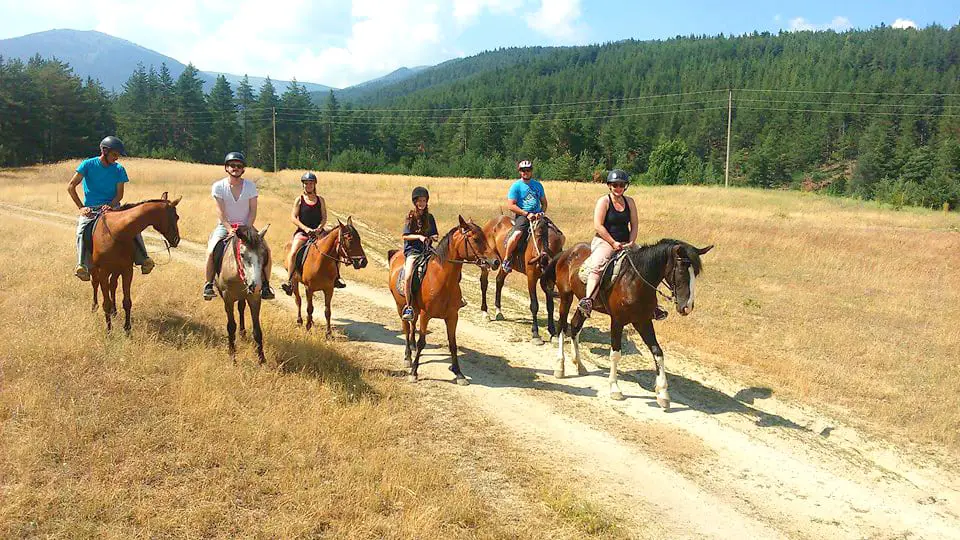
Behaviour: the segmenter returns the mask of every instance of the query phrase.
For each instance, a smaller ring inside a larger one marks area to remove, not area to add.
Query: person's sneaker
[[[509,259],[505,259],[502,263],[501,266],[501,270],[505,273],[509,273],[512,271],[512,267],[510,262]]]
[[[414,317],[414,311],[412,307],[408,305],[404,309],[401,316],[402,320],[407,321],[413,321]]]
[[[655,306],[654,315],[655,320],[663,320],[667,318],[668,312],[659,306]]]
[[[292,284],[289,280],[281,284],[281,288],[284,293],[288,296],[292,296],[293,293],[293,289]]]
[[[154,269],[155,265],[154,261],[148,257],[143,262],[141,265],[141,272],[144,276],[148,274]]]
[[[592,311],[593,304],[593,300],[588,297],[584,298],[579,302],[578,309],[582,314],[585,318],[589,318]]]
[[[91,277],[89,272],[87,268],[83,265],[78,265],[75,270],[75,276],[83,281],[90,281]]]
[[[347,286],[345,282],[339,277],[335,279],[334,286],[336,288],[344,288]]]
[[[261,292],[261,298],[267,300],[271,300],[275,298],[275,294],[269,284],[269,283],[265,282],[262,287]]]
[[[462,297],[461,299],[460,308],[461,309],[465,307],[467,307],[468,303],[466,299]]]
[[[208,301],[213,299],[216,295],[213,282],[208,282],[204,285],[203,292],[203,298]]]

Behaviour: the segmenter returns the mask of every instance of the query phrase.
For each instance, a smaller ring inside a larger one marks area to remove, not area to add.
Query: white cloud
[[[902,18],[898,18],[891,24],[892,28],[899,29],[904,29],[911,28],[916,29],[917,27],[916,23],[911,20]]]
[[[530,28],[542,34],[555,42],[576,42],[582,40],[584,33],[578,22],[581,15],[580,0],[542,0],[540,8],[528,17],[527,23]]]
[[[459,24],[464,25],[474,21],[480,15],[482,11],[487,10],[495,14],[514,14],[523,4],[524,0],[453,0],[453,17]]]
[[[812,23],[801,17],[794,18],[789,21],[789,31],[815,31],[832,30],[840,32],[852,28],[852,25],[847,17],[841,16],[835,16],[830,23],[817,25]]]

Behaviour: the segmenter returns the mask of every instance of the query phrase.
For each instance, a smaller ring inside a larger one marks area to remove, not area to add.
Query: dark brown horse
[[[307,316],[306,329],[311,330],[313,323],[313,294],[317,291],[323,291],[325,303],[326,335],[331,336],[331,303],[334,290],[334,283],[339,275],[340,264],[351,265],[356,269],[366,268],[367,260],[361,242],[360,236],[352,222],[352,217],[348,217],[346,225],[338,220],[338,226],[327,232],[307,248],[301,271],[293,273],[292,285],[298,312],[297,325],[303,324],[301,312],[301,300],[299,284],[303,282],[307,303]],[[290,250],[289,243],[285,249]]]
[[[416,383],[420,357],[426,342],[426,332],[429,319],[443,319],[446,325],[451,361],[450,369],[455,375],[457,384],[464,385],[469,384],[459,367],[456,338],[456,330],[462,295],[460,284],[463,263],[473,263],[482,267],[489,266],[495,269],[499,267],[499,260],[484,257],[488,250],[488,241],[482,229],[471,220],[467,222],[459,215],[459,224],[448,232],[439,242],[427,265],[427,269],[417,293],[411,300],[415,315],[413,321],[401,321],[406,339],[405,364],[411,368],[409,380]],[[402,315],[407,300],[397,289],[398,278],[404,265],[404,254],[392,249],[388,254],[390,268],[387,286],[395,299],[398,315]],[[416,356],[411,360],[414,342],[416,346]],[[416,336],[416,326],[419,322],[419,340]]]
[[[123,299],[123,308],[125,312],[124,330],[129,332],[131,328],[131,289],[134,263],[134,238],[150,225],[166,239],[171,247],[176,247],[180,240],[176,207],[180,200],[169,201],[165,191],[159,199],[123,205],[116,210],[103,211],[97,221],[92,235],[91,280],[93,291],[93,310],[97,310],[97,292],[99,288],[103,296],[103,307],[108,331],[112,329],[111,317],[117,313],[116,292],[118,281],[122,279]]]
[[[259,362],[263,364],[265,360],[262,331],[259,318],[261,303],[261,291],[264,280],[263,271],[263,262],[267,255],[267,248],[264,237],[269,227],[269,223],[261,232],[247,225],[239,225],[224,241],[224,250],[221,263],[214,284],[222,298],[227,319],[228,345],[231,360],[236,362],[236,349],[235,342],[237,326],[234,309],[236,303],[239,315],[241,335],[244,333],[244,308],[249,305],[254,338]]]
[[[544,270],[551,259],[562,251],[565,241],[564,235],[554,224],[544,217],[532,222],[531,227],[533,231],[523,252],[515,251],[513,269],[526,275],[532,322],[532,342],[538,345],[544,344],[539,334],[538,319],[539,304],[536,287]],[[487,238],[491,239],[489,255],[503,261],[505,254],[505,242],[513,226],[509,217],[501,215],[488,221],[483,229]],[[487,294],[489,269],[481,268],[480,279],[482,300],[481,309],[485,317],[491,320],[505,320],[501,311],[501,299],[502,291],[507,274],[500,270],[496,278],[495,302],[496,314],[491,318],[488,313]],[[554,324],[554,298],[549,289],[543,289],[546,298],[548,331],[551,338],[556,334]],[[545,236],[542,228],[546,228]],[[546,242],[541,241],[546,236]]]
[[[619,401],[624,398],[617,384],[617,364],[620,359],[623,328],[628,324],[632,324],[650,350],[655,360],[657,403],[664,408],[669,408],[670,404],[663,352],[657,341],[653,324],[659,284],[663,282],[671,291],[678,312],[685,316],[693,312],[695,279],[702,269],[700,256],[708,252],[713,246],[700,249],[681,241],[664,239],[653,245],[631,248],[626,251],[619,273],[612,278],[612,283],[599,289],[593,310],[608,314],[611,320],[610,383],[610,397]],[[585,295],[585,285],[578,276],[580,267],[590,254],[589,244],[579,243],[552,260],[542,279],[545,287],[557,286],[560,298],[557,365],[554,373],[556,377],[564,377],[564,334],[572,338],[574,349],[574,362],[580,375],[587,373],[580,362],[578,334],[585,320],[579,310],[575,313],[568,329],[567,318],[574,296],[581,298]]]

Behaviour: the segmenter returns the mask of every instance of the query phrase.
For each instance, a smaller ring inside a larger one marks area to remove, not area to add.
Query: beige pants
[[[591,243],[591,254],[584,264],[589,264],[591,268],[586,285],[586,296],[591,296],[599,281],[605,264],[614,256],[614,250],[612,246],[600,237],[594,237]]]

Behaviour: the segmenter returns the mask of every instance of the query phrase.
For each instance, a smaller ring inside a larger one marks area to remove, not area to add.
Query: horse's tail
[[[556,268],[559,261],[565,252],[561,252],[552,258],[544,269],[540,278],[541,289],[548,293],[555,291],[556,275]]]

